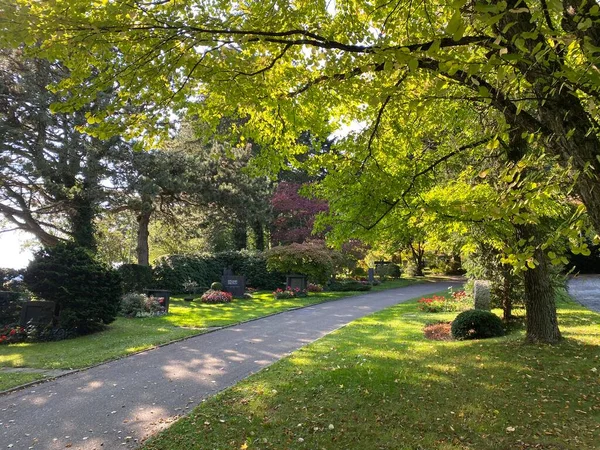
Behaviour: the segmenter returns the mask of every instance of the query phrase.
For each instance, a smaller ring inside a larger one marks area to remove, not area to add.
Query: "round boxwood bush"
[[[224,290],[223,289],[223,284],[220,282],[213,282],[210,287],[211,290],[220,291]]]
[[[24,274],[24,280],[30,291],[40,298],[56,303],[59,314],[57,328],[67,331],[70,335],[80,335],[97,331],[116,319],[119,308],[121,293],[121,279],[117,271],[106,266],[97,260],[86,250],[71,243],[64,243],[38,252]]]
[[[493,313],[489,311],[476,309],[472,309],[463,312],[458,315],[452,323],[451,328],[451,333],[453,338],[458,340],[475,339],[481,339],[495,337],[504,335],[504,330],[501,319]]]

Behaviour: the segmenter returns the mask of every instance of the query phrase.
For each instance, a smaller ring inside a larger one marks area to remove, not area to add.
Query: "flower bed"
[[[23,342],[27,339],[28,334],[25,328],[17,326],[13,327],[5,326],[0,332],[0,344],[7,344]]]
[[[307,293],[308,292],[318,293],[323,291],[323,287],[322,286],[318,284],[308,283],[307,289]]]
[[[204,303],[212,304],[219,303],[227,303],[231,302],[233,298],[232,294],[224,291],[210,289],[202,295],[201,300]]]
[[[292,289],[289,285],[285,290],[280,288],[273,292],[274,299],[287,299],[303,297],[307,297],[307,291],[296,288]]]
[[[438,295],[434,295],[431,297],[427,297],[421,298],[418,302],[418,307],[421,311],[434,313],[441,312],[449,312],[460,311],[468,309],[471,307],[471,298],[463,291],[451,291],[450,297]]]

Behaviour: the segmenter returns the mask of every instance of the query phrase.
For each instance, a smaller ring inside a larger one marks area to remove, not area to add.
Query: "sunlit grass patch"
[[[600,316],[572,302],[559,303],[560,326],[567,339],[555,346],[525,345],[521,329],[504,337],[480,341],[442,342],[426,340],[421,329],[432,321],[451,320],[456,313],[420,313],[413,302],[396,306],[357,321],[314,343],[207,401],[165,432],[146,444],[147,449],[220,448],[287,448],[328,449],[351,448],[426,449],[594,449],[600,441],[600,341],[597,336]]]
[[[226,304],[205,304],[198,301],[188,303],[179,297],[172,298],[169,315],[154,317],[129,319],[120,317],[102,332],[57,342],[27,343],[0,346],[0,367],[24,367],[42,369],[74,369],[86,367],[152,348],[159,345],[206,332],[210,328],[230,325],[299,307],[365,293],[349,292],[324,292],[301,298],[282,300],[275,300],[270,292],[256,292],[251,299],[238,299]],[[378,290],[401,287],[419,282],[413,279],[399,279],[377,286]],[[6,389],[21,384],[21,378],[0,373],[0,382]]]

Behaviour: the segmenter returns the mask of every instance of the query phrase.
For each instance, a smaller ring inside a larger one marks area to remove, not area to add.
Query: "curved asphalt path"
[[[600,312],[600,275],[581,275],[570,278],[567,284],[569,294],[580,303],[593,311]]]
[[[460,286],[459,282],[434,282],[351,297],[282,313],[213,332],[104,364],[45,383],[0,396],[0,449],[127,449],[137,447],[142,440],[164,428],[207,398],[269,365],[293,351],[339,328],[356,319],[412,298],[446,289],[451,285]]]

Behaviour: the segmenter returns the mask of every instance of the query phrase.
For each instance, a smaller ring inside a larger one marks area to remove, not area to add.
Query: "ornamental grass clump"
[[[458,315],[452,323],[451,328],[452,337],[457,340],[480,339],[503,336],[505,333],[501,319],[490,311],[473,309],[462,312]]]
[[[223,303],[227,303],[231,302],[233,298],[232,294],[224,291],[210,289],[202,295],[201,300],[204,303],[210,304]]]

